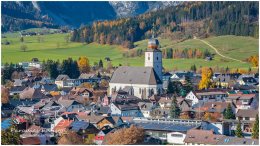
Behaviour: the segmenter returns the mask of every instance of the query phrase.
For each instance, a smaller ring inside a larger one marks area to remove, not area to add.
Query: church
[[[116,92],[121,91],[127,92],[128,94],[133,95],[142,99],[146,99],[153,95],[161,94],[163,89],[162,82],[162,53],[160,49],[159,51],[159,42],[156,38],[152,37],[148,42],[148,47],[146,52],[145,53],[145,66],[143,67],[138,67],[120,66],[113,74],[111,80],[109,84],[109,93],[110,95]]]

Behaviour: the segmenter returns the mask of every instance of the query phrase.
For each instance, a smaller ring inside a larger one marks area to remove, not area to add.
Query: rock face
[[[67,1],[55,1],[51,2],[47,1],[31,2],[25,1],[21,2],[9,1],[10,2],[4,1],[2,3],[2,31],[13,31],[30,28],[37,27],[57,27],[61,25],[66,25],[72,27],[78,27],[82,24],[90,24],[94,21],[103,20],[109,20],[124,17],[129,17],[134,16],[150,11],[161,9],[170,6],[179,4],[181,2],[126,2],[128,1],[122,2],[104,2],[106,1],[101,2],[95,1],[83,2],[79,1],[75,2]]]

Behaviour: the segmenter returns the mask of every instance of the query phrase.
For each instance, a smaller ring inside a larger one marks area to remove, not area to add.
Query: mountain
[[[178,4],[182,2],[122,2],[95,1],[97,2],[91,1],[87,2],[77,1],[76,2],[70,1],[40,1],[36,2],[24,1],[2,1],[2,6],[1,10],[2,16],[2,31],[13,31],[25,29],[35,27],[46,27],[55,28],[59,26],[63,26],[78,27],[82,24],[90,24],[95,21],[110,20],[116,19],[118,18],[135,16],[147,12],[165,8],[170,6]]]

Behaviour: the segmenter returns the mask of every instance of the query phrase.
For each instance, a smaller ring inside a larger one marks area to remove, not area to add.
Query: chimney
[[[215,104],[212,104],[212,108],[214,108]]]

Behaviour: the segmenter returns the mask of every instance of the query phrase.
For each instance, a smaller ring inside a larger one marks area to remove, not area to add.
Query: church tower
[[[145,53],[145,67],[153,67],[154,69],[154,70],[161,80],[162,82],[162,53],[160,49],[159,51],[159,42],[155,37],[154,39],[154,34],[153,37],[150,39],[149,39],[148,43],[148,47],[146,52]]]

